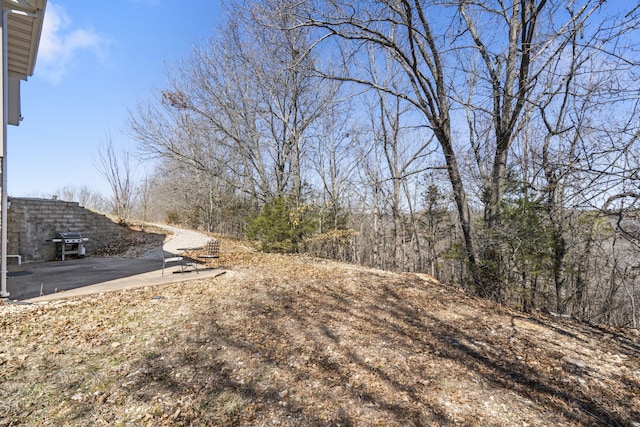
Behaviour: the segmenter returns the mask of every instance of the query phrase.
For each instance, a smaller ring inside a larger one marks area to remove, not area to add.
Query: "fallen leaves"
[[[135,258],[147,251],[161,247],[167,235],[167,230],[153,226],[147,225],[144,228],[139,225],[132,225],[129,227],[122,227],[117,241],[101,248],[97,251],[96,256],[107,257]]]
[[[629,425],[640,413],[640,369],[638,335],[631,331],[610,330],[543,316],[527,316],[467,295],[455,288],[439,284],[427,275],[397,274],[307,257],[263,254],[249,250],[240,242],[224,241],[220,263],[230,270],[221,277],[37,305],[0,305],[0,426],[77,424],[82,425],[399,425]]]

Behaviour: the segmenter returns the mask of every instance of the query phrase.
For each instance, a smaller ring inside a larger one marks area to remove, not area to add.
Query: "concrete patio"
[[[24,265],[20,271],[16,271],[8,273],[7,286],[11,300],[35,302],[56,299],[66,298],[140,287],[214,277],[224,273],[222,269],[205,269],[201,267],[197,272],[191,268],[182,273],[179,265],[168,267],[162,275],[162,260],[150,259],[136,259],[102,258],[89,258]]]

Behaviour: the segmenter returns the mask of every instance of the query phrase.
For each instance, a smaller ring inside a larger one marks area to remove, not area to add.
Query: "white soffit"
[[[9,13],[7,17],[7,34],[8,82],[9,89],[8,94],[8,124],[18,125],[20,120],[20,80],[26,80],[28,76],[33,75],[42,29],[46,0],[1,0],[4,11],[8,9],[19,13]],[[21,14],[20,12],[35,15],[35,17]]]
[[[35,67],[36,57],[39,44],[43,21],[44,11],[46,4],[46,0],[2,0],[3,9],[9,9],[30,14],[39,14],[39,17],[26,16],[11,12],[8,16],[8,58],[9,62],[8,66],[9,70],[20,74],[26,77],[32,75]]]

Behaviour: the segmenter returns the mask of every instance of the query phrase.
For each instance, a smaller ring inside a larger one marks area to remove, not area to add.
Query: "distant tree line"
[[[130,133],[145,160],[156,162],[155,172],[143,184],[144,213],[149,218],[257,240],[263,250],[306,253],[397,271],[425,272],[482,296],[527,310],[545,310],[594,322],[637,327],[640,265],[639,189],[640,123],[639,68],[640,7],[592,0],[570,1],[530,0],[449,1],[427,0],[345,2],[336,0],[259,0],[229,4],[225,22],[172,71],[167,86],[130,112]]]

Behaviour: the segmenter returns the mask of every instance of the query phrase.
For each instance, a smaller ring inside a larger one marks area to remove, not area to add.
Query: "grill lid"
[[[59,235],[61,239],[63,239],[65,243],[79,243],[83,241],[83,239],[81,233],[77,232],[58,232]]]

